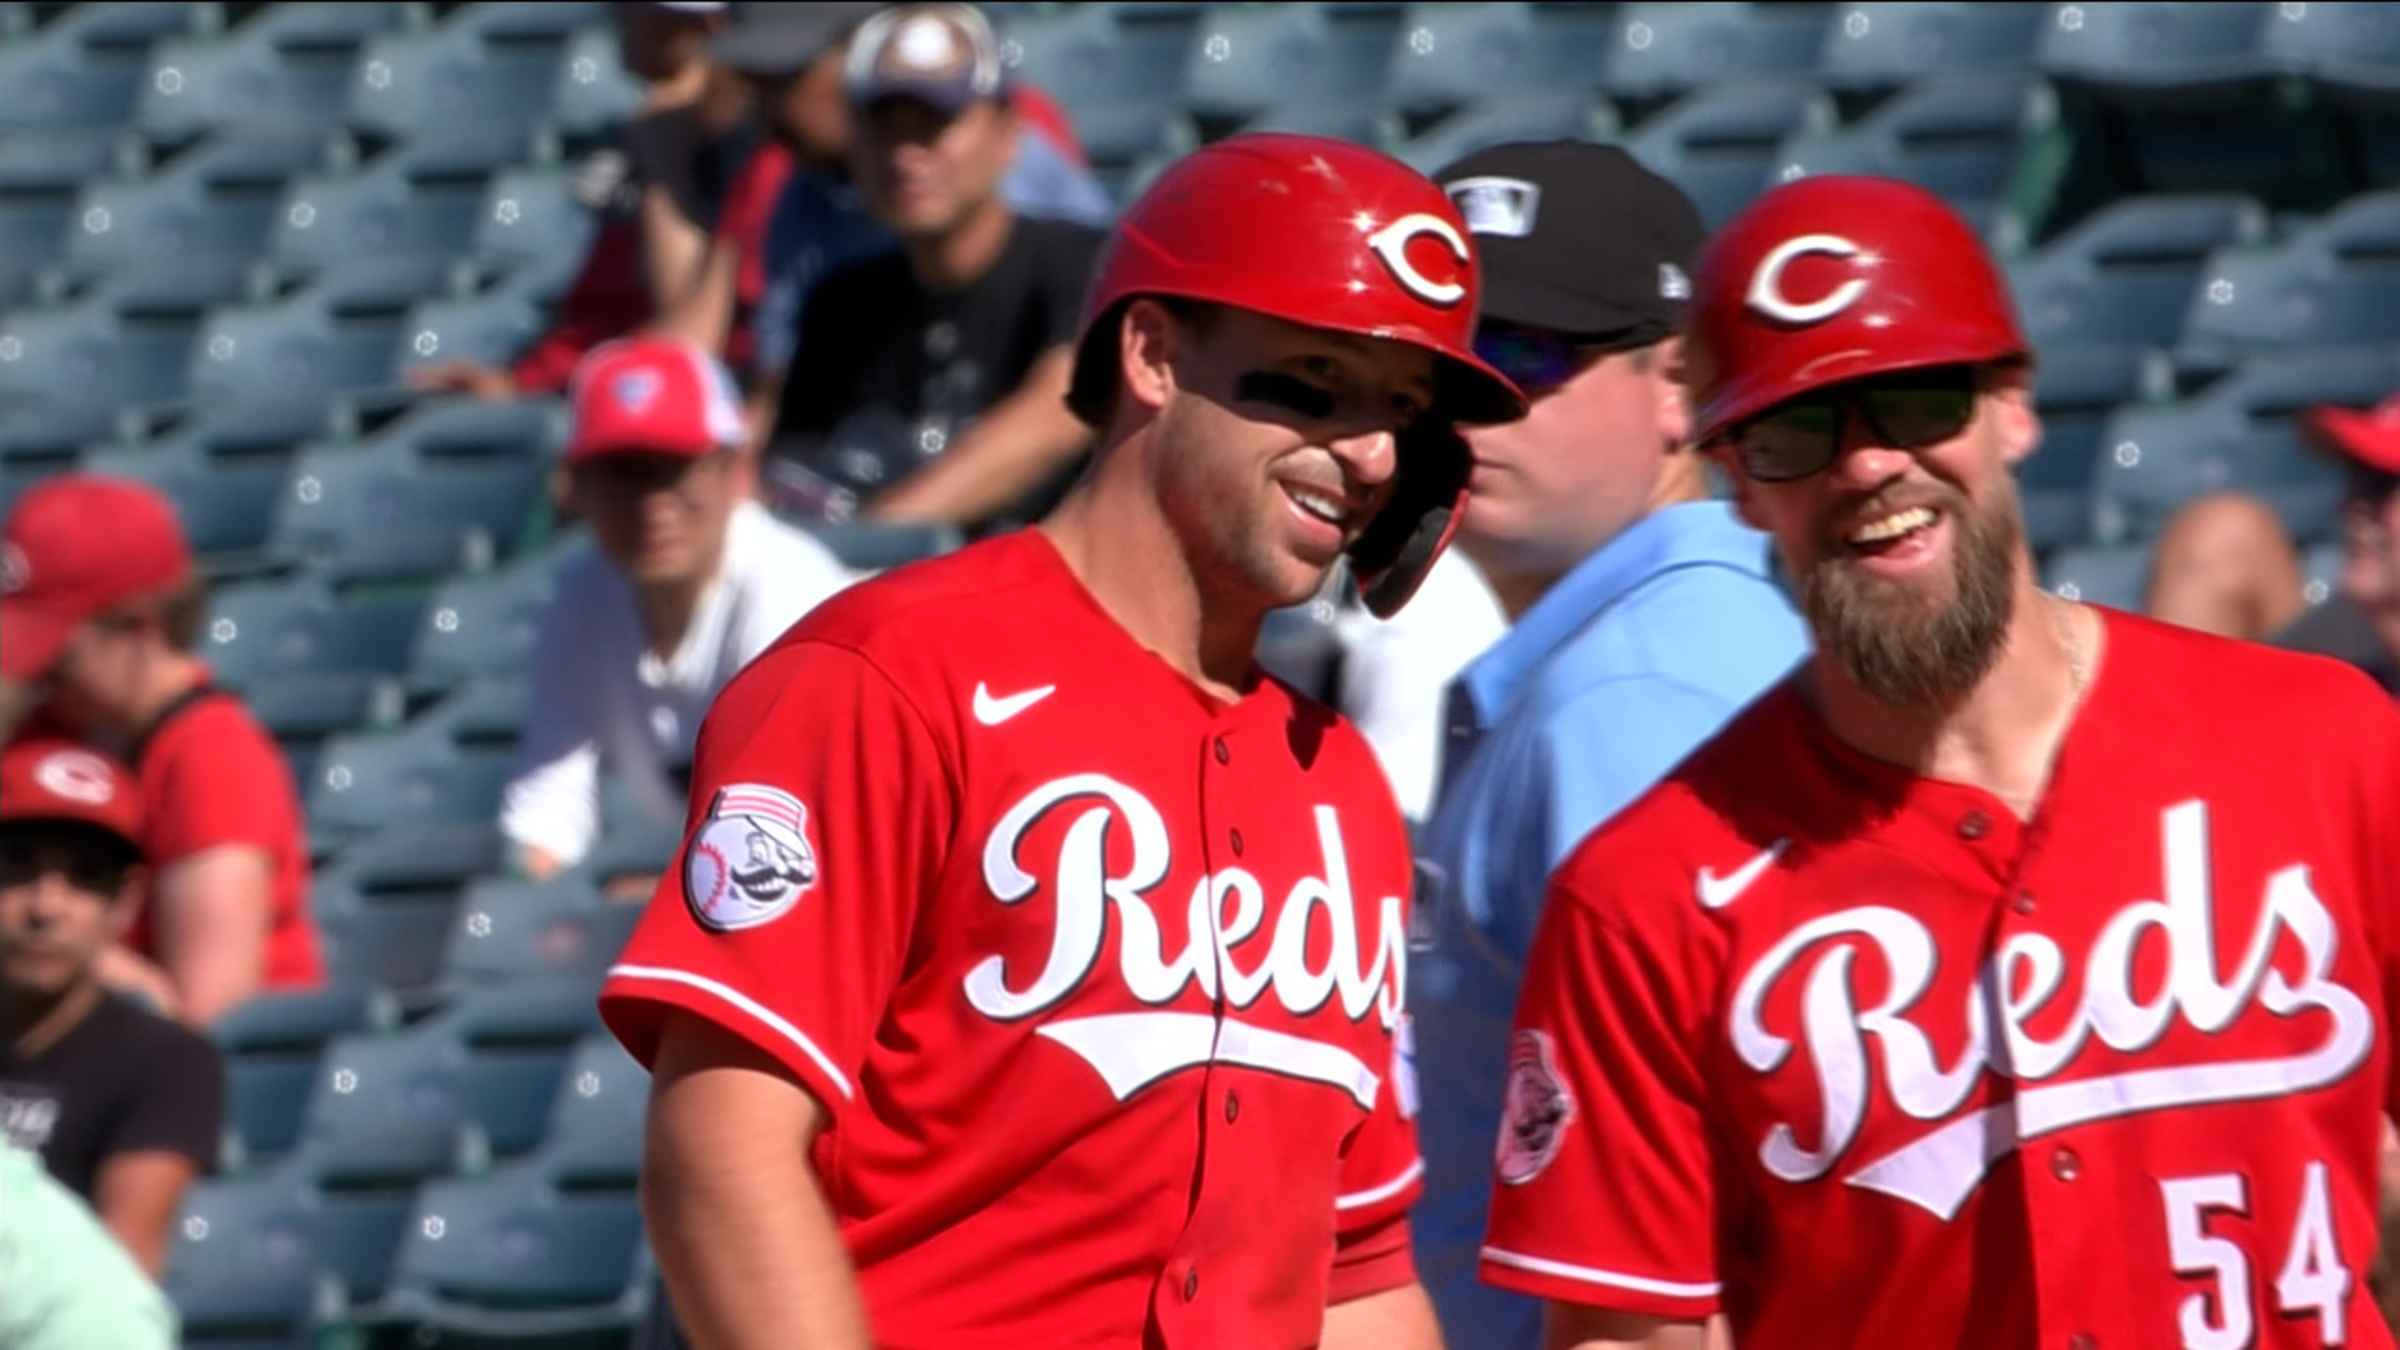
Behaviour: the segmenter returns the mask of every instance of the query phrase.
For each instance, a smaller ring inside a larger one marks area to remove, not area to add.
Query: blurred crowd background
[[[192,1345],[625,1344],[655,1295],[634,1197],[644,1076],[596,1024],[596,983],[677,842],[691,739],[715,689],[796,617],[849,581],[1036,518],[1078,468],[1087,434],[1062,405],[1082,289],[1112,214],[1177,154],[1240,129],[1302,130],[1374,144],[1429,173],[1503,141],[1608,141],[1682,188],[1712,227],[1771,184],[1825,171],[1890,174],[1943,195],[2002,258],[2033,344],[2045,440],[2020,482],[2045,582],[2061,594],[2343,656],[2394,682],[2400,647],[2400,5],[2385,3],[1121,3],[958,6],[534,2],[44,3],[0,2],[0,512],[7,516],[0,679],[0,1137],[48,1160],[47,1176],[0,1153],[0,1344],[138,1344],[145,1327]],[[1377,626],[1335,584],[1269,623],[1260,659],[1361,721],[1413,821],[1433,811],[1448,682],[1517,612],[1457,553],[1398,622]],[[114,1329],[41,1342],[29,1291],[78,1283],[119,1291]]]

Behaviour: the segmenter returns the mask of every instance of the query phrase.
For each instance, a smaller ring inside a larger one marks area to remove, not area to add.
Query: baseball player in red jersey
[[[1443,546],[1469,467],[1453,423],[1519,416],[1522,395],[1470,353],[1478,281],[1465,228],[1436,186],[1381,154],[1317,137],[1248,136],[1217,143],[1173,165],[1116,227],[1092,285],[1070,402],[1102,435],[1086,477],[1045,523],[877,578],[821,606],[727,686],[700,733],[686,849],[601,993],[608,1024],[655,1071],[644,1194],[654,1243],[686,1330],[705,1347],[1428,1346],[1439,1340],[1409,1257],[1406,1214],[1420,1178],[1402,1008],[1409,873],[1404,825],[1366,745],[1339,717],[1264,675],[1251,656],[1266,611],[1307,599],[1346,552],[1373,609],[1395,610]]]
[[[2064,601],[2037,588],[2010,471],[2039,441],[2026,351],[2000,276],[1967,227],[1927,193],[1887,180],[1821,176],[1775,189],[1726,226],[1703,253],[1687,345],[1700,439],[1719,447],[1745,516],[1772,535],[1816,634],[1818,653],[1635,806],[1586,840],[1554,875],[1513,1039],[1484,1278],[1550,1299],[1552,1347],[1699,1345],[1703,1320],[1721,1311],[1742,1347],[2390,1347],[2364,1280],[2375,1252],[2378,1121],[2400,1098],[2389,1041],[2400,980],[2400,711],[2352,669]]]

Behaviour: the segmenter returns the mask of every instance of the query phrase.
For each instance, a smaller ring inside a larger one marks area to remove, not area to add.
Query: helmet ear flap
[[[1369,524],[1349,550],[1353,574],[1366,607],[1379,619],[1390,619],[1416,592],[1456,529],[1464,509],[1472,460],[1468,446],[1453,424],[1427,418],[1399,432],[1395,454],[1398,478],[1394,497]]]

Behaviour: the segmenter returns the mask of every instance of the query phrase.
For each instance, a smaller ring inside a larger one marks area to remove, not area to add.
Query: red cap
[[[572,462],[612,453],[642,453],[699,456],[742,443],[744,428],[740,398],[725,367],[697,346],[679,339],[641,335],[607,343],[591,351],[576,368],[572,383],[574,431],[565,459]]]
[[[0,821],[51,819],[73,820],[100,826],[139,846],[141,835],[140,793],[132,775],[115,761],[74,742],[55,739],[28,739],[8,746],[0,755]]]
[[[8,517],[0,547],[0,675],[28,680],[48,669],[74,626],[131,598],[168,589],[191,575],[191,557],[172,505],[151,488],[127,479],[70,473],[50,480],[25,493]]]
[[[1998,360],[2027,353],[2003,278],[1972,229],[1934,194],[1895,180],[1848,174],[1806,177],[1768,192],[1727,223],[1706,245],[1694,277],[1692,310],[1684,357],[1695,402],[1695,441],[1705,443],[1734,423],[1812,389],[1891,371]]]
[[[2334,406],[2315,407],[2304,414],[2304,424],[2320,442],[2353,460],[2383,473],[2400,474],[2400,394],[2393,394],[2371,410],[2365,412]]]

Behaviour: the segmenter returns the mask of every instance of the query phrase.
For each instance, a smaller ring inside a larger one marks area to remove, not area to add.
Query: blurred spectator
[[[1001,193],[1002,178],[1024,141],[1003,76],[997,42],[981,14],[965,5],[902,5],[863,24],[845,56],[845,83],[856,129],[851,168],[868,208],[900,240],[900,252],[829,270],[806,297],[773,434],[777,495],[796,508],[843,516],[863,497],[870,517],[980,525],[1029,517],[1066,480],[1090,436],[1063,404],[1081,299],[1102,235],[1090,226],[1017,214]]]
[[[2160,534],[2144,608],[2155,618],[2224,636],[2257,641],[2284,628],[2306,608],[2300,556],[2270,506],[2237,491],[2206,494],[2176,511]]]
[[[1539,1305],[1476,1282],[1507,1037],[1523,966],[1552,867],[1590,831],[1629,804],[1801,659],[1807,643],[1801,619],[1771,574],[1767,541],[1710,496],[1704,457],[1690,445],[1678,330],[1689,288],[1684,269],[1704,237],[1698,212],[1681,191],[1613,147],[1566,141],[1502,146],[1471,155],[1437,175],[1476,237],[1487,289],[1476,349],[1534,399],[1525,420],[1466,431],[1476,462],[1458,542],[1489,579],[1514,626],[1454,681],[1438,805],[1419,841],[1433,944],[1409,965],[1428,1190],[1413,1219],[1419,1267],[1448,1327],[1476,1327],[1476,1345],[1514,1347],[1539,1344]]]
[[[223,1072],[214,1047],[198,1034],[107,989],[97,969],[105,951],[122,939],[140,907],[143,883],[140,790],[123,767],[68,741],[32,739],[0,751],[0,1132],[10,1144],[38,1152],[59,1182],[90,1203],[105,1226],[152,1276],[164,1267],[170,1229],[186,1186],[215,1158],[223,1103]]]
[[[755,483],[736,391],[723,367],[691,343],[648,335],[606,344],[588,356],[573,385],[575,427],[566,458],[571,496],[597,547],[566,562],[538,641],[531,715],[521,744],[519,773],[505,791],[501,824],[527,874],[544,877],[582,860],[599,830],[601,775],[612,775],[661,820],[680,821],[694,737],[710,701],[730,676],[799,617],[851,579],[829,552],[806,534],[771,517],[750,495]]]
[[[172,1350],[178,1342],[177,1318],[171,1303],[95,1219],[88,1206],[51,1177],[33,1153],[0,1142],[0,1345],[13,1350]]]
[[[39,730],[94,743],[134,766],[143,799],[143,845],[153,871],[148,897],[124,944],[103,959],[103,975],[116,987],[141,991],[194,1026],[205,1025],[262,988],[312,987],[324,978],[318,940],[307,912],[308,858],[298,792],[281,751],[236,696],[212,686],[210,668],[192,652],[207,600],[171,505],[151,489],[129,480],[71,473],[45,481],[18,500],[5,527],[5,597],[0,599],[0,682],[33,691],[30,696],[0,694],[0,705],[39,702]]]
[[[2312,410],[2303,423],[2322,447],[2344,458],[2351,478],[2343,509],[2343,556],[2338,588],[2341,598],[2362,615],[2382,650],[2362,663],[2389,689],[2400,694],[2400,394],[2394,394],[2369,413],[2329,407]]]
[[[576,195],[598,220],[581,268],[558,304],[550,328],[510,366],[500,367],[465,361],[435,363],[410,372],[418,387],[463,392],[491,400],[563,390],[577,363],[594,345],[636,330],[660,312],[662,298],[684,294],[706,251],[711,227],[730,228],[738,200],[772,201],[790,167],[788,151],[762,141],[752,121],[750,91],[744,82],[709,59],[708,42],[725,24],[725,3],[620,3],[614,6],[622,63],[646,85],[642,109],[624,131],[623,142],[588,155],[577,176]],[[752,210],[753,229],[763,229],[764,206]]]
[[[1433,808],[1443,747],[1446,692],[1453,678],[1508,630],[1509,617],[1476,563],[1460,548],[1445,549],[1407,605],[1389,620],[1376,620],[1347,585],[1336,628],[1341,654],[1332,700],[1368,740],[1408,822],[1422,826]]]

